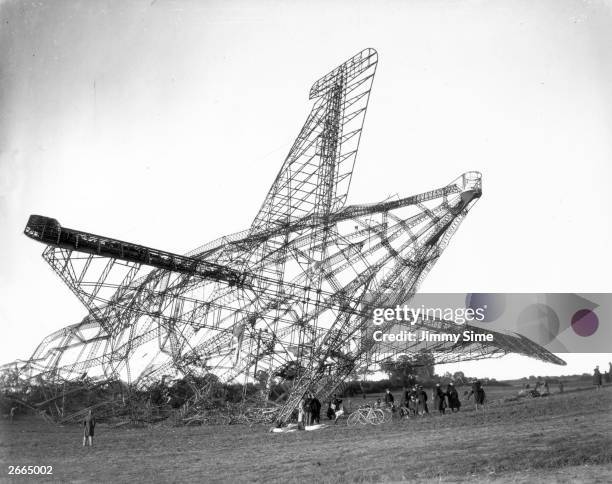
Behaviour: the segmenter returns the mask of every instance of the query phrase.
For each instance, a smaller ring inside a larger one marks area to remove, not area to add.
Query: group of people
[[[400,411],[409,415],[422,415],[429,414],[428,400],[428,396],[422,385],[416,385],[410,388],[404,388],[402,392],[402,397],[399,406]],[[461,407],[461,403],[458,392],[453,382],[449,382],[444,390],[439,383],[433,388],[431,400],[433,403],[434,410],[441,414],[445,414],[447,409],[454,413],[459,411]],[[479,380],[474,380],[471,385],[471,390],[467,395],[468,401],[473,395],[477,409],[485,404],[485,392]],[[395,398],[388,388],[384,396],[384,405],[388,407],[395,407]],[[383,406],[383,400],[379,397],[377,401],[377,406]]]
[[[534,397],[545,396],[550,396],[550,387],[549,380],[545,379],[544,381],[537,380],[534,387],[532,389],[530,383],[524,383],[522,389],[519,393],[519,396],[530,395]],[[564,393],[564,383],[562,380],[558,380],[559,393]]]
[[[302,429],[306,426],[310,426],[320,424],[320,419],[321,403],[317,397],[311,392],[306,392],[303,396],[298,406],[298,428]],[[333,420],[337,422],[338,418],[344,414],[344,409],[342,403],[342,399],[339,398],[337,394],[333,394],[328,406],[326,414],[329,420]]]
[[[461,406],[461,402],[459,398],[459,394],[453,382],[449,382],[444,390],[438,382],[432,391],[433,408],[441,414],[446,413],[446,408],[450,409],[452,413],[460,411]],[[409,415],[423,415],[429,413],[428,403],[428,396],[422,385],[417,385],[409,389],[404,389],[402,393],[402,399],[400,407],[406,409]],[[393,397],[387,388],[385,396],[385,404],[389,401],[393,402]],[[478,381],[478,388],[474,387],[471,393],[477,393],[482,389]],[[476,398],[477,403],[480,403],[480,399]]]
[[[306,392],[303,396],[298,407],[298,426],[308,426],[315,425],[320,423],[320,419],[321,403],[317,397],[311,392]]]
[[[404,388],[402,392],[402,397],[400,403],[400,410],[406,412],[410,415],[423,415],[429,412],[427,401],[428,399],[427,394],[421,385],[416,385],[411,388]],[[389,389],[386,389],[385,401],[394,399]]]

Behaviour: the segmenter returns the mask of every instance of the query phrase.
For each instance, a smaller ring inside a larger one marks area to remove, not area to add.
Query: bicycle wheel
[[[360,409],[356,411],[359,416],[359,423],[362,425],[366,425],[369,423],[368,420],[368,415],[364,410]]]
[[[370,422],[374,425],[379,425],[383,423],[384,423],[385,419],[384,412],[380,409],[374,409],[370,414]]]
[[[360,420],[360,416],[358,411],[354,411],[356,412],[351,413],[348,418],[347,421],[347,426],[352,427],[356,426],[359,422]]]

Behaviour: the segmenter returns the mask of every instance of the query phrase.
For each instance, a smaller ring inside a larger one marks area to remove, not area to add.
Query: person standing
[[[417,390],[418,390],[419,398],[422,402],[423,407],[425,414],[429,414],[429,412],[427,402],[428,399],[427,394],[422,385],[418,385]]]
[[[83,448],[87,443],[89,446],[93,446],[93,441],[95,425],[96,424],[95,419],[92,414],[91,408],[89,409],[83,421],[84,436],[83,437]]]
[[[472,381],[471,390],[468,396],[468,401],[472,395],[474,395],[475,401],[475,407],[477,411],[481,406],[484,411],[484,407],[486,396],[485,392],[480,381],[476,379]]]
[[[389,407],[393,406],[394,402],[394,397],[389,388],[387,388],[386,391],[384,398],[384,400],[385,406]]]
[[[313,394],[312,393],[311,404],[312,420],[312,424],[318,424],[320,423],[320,419],[321,403],[319,399]]]
[[[452,412],[456,412],[460,410],[461,402],[460,402],[458,393],[453,383],[451,381],[447,387],[447,391],[446,391],[448,399],[449,406]]]
[[[14,418],[16,411],[17,407],[11,407],[9,417],[10,415],[10,423],[12,424],[14,420]]]
[[[598,366],[596,366],[593,376],[593,383],[595,386],[597,390],[601,389],[602,383],[602,376]]]
[[[419,402],[417,388],[416,386],[413,386],[411,392],[410,390],[409,399],[409,403],[408,407],[411,415],[415,416],[419,414]]]
[[[405,407],[407,408],[409,404],[410,394],[409,390],[404,386],[402,390],[402,396],[401,403],[401,407]]]
[[[335,419],[335,406],[332,399],[329,403],[328,405],[327,412],[326,412],[328,420],[332,420]]]
[[[304,421],[305,426],[308,426],[312,425],[312,397],[309,391],[305,394],[304,405],[305,423]]]
[[[302,396],[302,397],[299,402],[298,407],[298,430],[304,430],[305,406],[305,396]]]
[[[434,400],[435,407],[437,408],[440,414],[445,414],[446,403],[445,399],[446,395],[445,393],[440,386],[439,382],[438,384],[436,384]]]

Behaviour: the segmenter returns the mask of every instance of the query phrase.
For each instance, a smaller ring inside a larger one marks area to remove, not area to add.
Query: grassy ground
[[[266,427],[227,426],[213,427],[113,429],[100,424],[96,429],[96,447],[83,449],[80,445],[81,431],[77,426],[56,427],[33,418],[18,420],[12,425],[0,424],[0,480],[8,481],[8,465],[53,465],[54,481],[126,482],[131,481],[174,482],[180,481],[219,482],[255,481],[266,482],[361,482],[384,481],[489,482],[612,482],[612,386],[597,392],[593,389],[553,395],[547,398],[515,401],[492,407],[483,416],[467,404],[459,414],[441,416],[437,415],[370,427],[347,428],[345,422],[319,431],[271,434]],[[33,481],[48,482],[50,478],[32,477]],[[14,480],[26,481],[17,475]]]

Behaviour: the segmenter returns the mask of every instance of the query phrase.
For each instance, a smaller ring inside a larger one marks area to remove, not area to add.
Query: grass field
[[[5,481],[27,481],[24,476],[7,476],[8,465],[53,465],[53,481],[112,482],[144,481],[161,482],[227,482],[248,481],[271,482],[372,482],[385,481],[486,482],[494,480],[505,482],[612,482],[612,385],[597,392],[593,389],[556,394],[546,398],[515,401],[491,406],[485,414],[476,413],[468,402],[459,414],[441,416],[436,415],[374,426],[348,428],[344,422],[318,431],[271,434],[268,427],[227,426],[126,428],[111,428],[101,424],[96,428],[96,445],[93,449],[81,447],[81,429],[77,426],[53,426],[35,418],[23,418],[10,425],[3,421],[0,431],[0,480]],[[49,482],[50,477],[32,476],[30,481]]]

